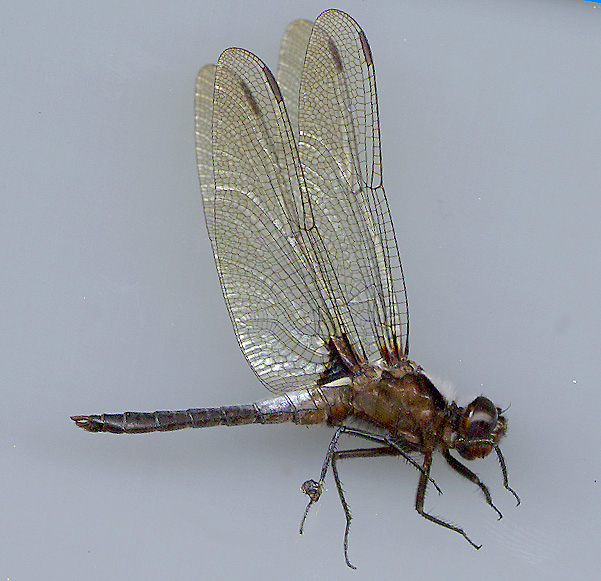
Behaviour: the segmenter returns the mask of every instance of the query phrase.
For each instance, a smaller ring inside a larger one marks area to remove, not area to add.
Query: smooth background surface
[[[3,9],[0,19],[1,210],[0,443],[0,579],[342,579],[347,578],[458,579],[467,576],[521,579],[597,578],[601,529],[599,440],[601,403],[599,341],[601,130],[601,6],[571,0],[338,2],[364,27],[373,51],[379,83],[385,181],[403,259],[410,301],[412,357],[433,374],[450,380],[464,399],[482,392],[508,409],[510,430],[503,447],[512,483],[524,501],[518,509],[503,488],[494,457],[472,465],[484,477],[505,517],[500,523],[475,489],[437,462],[434,474],[445,496],[428,495],[429,510],[460,524],[484,547],[477,553],[458,536],[424,521],[412,510],[417,474],[394,460],[357,461],[343,466],[343,479],[354,516],[350,554],[359,572],[346,570],[342,552],[343,517],[332,481],[301,538],[296,531],[306,502],[298,485],[318,474],[330,435],[326,428],[306,429],[288,425],[131,436],[93,435],[76,429],[68,415],[245,403],[270,395],[255,379],[238,350],[220,293],[202,217],[193,148],[193,85],[197,70],[231,44],[248,48],[275,67],[281,33],[293,18],[314,18],[329,5],[317,2],[221,2],[32,2]]]

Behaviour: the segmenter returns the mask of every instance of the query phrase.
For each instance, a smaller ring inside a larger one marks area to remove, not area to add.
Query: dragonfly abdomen
[[[79,427],[91,432],[128,433],[143,433],[169,431],[187,428],[202,428],[222,425],[231,426],[254,424],[266,424],[292,422],[298,424],[337,423],[348,414],[348,405],[344,402],[339,388],[314,388],[292,392],[259,403],[211,408],[193,408],[185,410],[145,412],[127,412],[116,414],[103,414],[71,417]]]
[[[128,433],[141,433],[170,431],[187,428],[199,428],[223,425],[227,426],[244,425],[256,423],[278,423],[266,421],[265,415],[258,409],[256,403],[247,405],[225,406],[217,408],[194,408],[183,410],[144,412],[126,412],[118,414],[106,414],[72,417],[78,426],[91,432]]]

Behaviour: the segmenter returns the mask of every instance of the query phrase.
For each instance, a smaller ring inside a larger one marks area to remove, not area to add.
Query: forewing
[[[314,24],[308,45],[300,86],[298,147],[307,187],[308,201],[304,203],[304,226],[314,225],[313,231],[321,237],[321,244],[327,255],[321,259],[337,282],[331,284],[336,294],[340,324],[357,350],[362,346],[364,358],[371,360],[380,355],[394,362],[407,353],[408,317],[405,287],[392,221],[382,185],[379,120],[374,67],[367,39],[358,24],[348,14],[335,10],[328,10],[320,15]]]
[[[381,183],[378,116],[373,65],[366,38],[356,23],[342,12],[325,11],[314,24],[298,20],[287,29],[282,42],[279,72],[287,104],[272,74],[257,57],[241,49],[229,49],[222,54],[216,67],[206,67],[199,73],[196,98],[197,154],[205,214],[221,285],[240,346],[253,370],[270,390],[281,392],[314,384],[328,365],[337,361],[353,372],[380,355],[393,362],[406,353],[407,318],[403,279],[390,217]],[[400,284],[401,302],[395,294],[394,283]]]
[[[282,38],[276,78],[285,102],[290,123],[296,137],[298,137],[298,116],[299,94],[301,78],[307,47],[314,23],[306,20],[295,20],[287,27]]]
[[[210,239],[214,249],[215,226],[214,221],[214,207],[215,185],[213,173],[212,138],[213,100],[216,65],[207,65],[201,69],[197,77],[195,92],[195,130],[196,152],[200,185],[207,228]]]
[[[255,55],[240,49],[228,49],[221,56],[216,69],[203,69],[198,77],[196,101],[197,152],[206,221],[224,296],[240,346],[253,370],[269,389],[278,392],[314,385],[329,359],[328,341],[335,328],[327,313],[327,307],[315,282],[314,264],[299,231],[302,202],[306,195],[301,194],[302,180],[296,147],[279,89],[267,67]]]

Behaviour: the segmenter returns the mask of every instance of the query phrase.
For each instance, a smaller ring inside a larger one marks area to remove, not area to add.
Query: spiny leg
[[[495,445],[494,447],[501,467],[503,478],[503,483],[505,488],[515,497],[516,501],[516,506],[519,506],[521,502],[519,497],[515,491],[510,487],[508,483],[508,479],[507,470],[503,455],[500,450],[499,446]]]
[[[385,456],[396,456],[400,454],[397,449],[388,445],[387,447],[367,448],[337,451],[334,452],[331,459],[332,470],[337,489],[346,520],[344,539],[344,553],[346,565],[353,569],[357,569],[350,561],[348,554],[348,542],[352,517],[350,509],[345,497],[337,466],[337,461],[349,458],[363,458]]]
[[[394,456],[405,455],[395,446],[390,445],[371,448],[364,448],[339,451],[335,450],[335,446],[337,439],[333,438],[328,450],[327,461],[331,463],[333,475],[346,520],[344,539],[344,552],[346,564],[353,569],[357,568],[350,561],[348,554],[348,542],[352,517],[349,505],[345,497],[337,465],[338,460],[350,458],[368,458],[386,456]],[[301,490],[310,496],[310,502],[305,512],[301,526],[301,534],[303,524],[310,506],[316,502],[323,489],[323,479],[319,483],[312,480],[305,482],[301,488]],[[378,442],[385,440],[369,434],[370,437],[364,438]],[[417,465],[425,477],[436,485],[423,470],[422,466]],[[322,477],[326,477],[322,468]],[[327,473],[327,464],[324,462],[325,467]],[[340,430],[341,433],[347,433],[343,430]],[[332,441],[334,444],[334,448],[332,446]]]
[[[349,435],[380,444],[385,448],[389,447],[393,448],[398,452],[395,454],[400,456],[417,470],[423,473],[423,469],[421,465],[413,459],[405,449],[396,441],[390,438],[355,428],[344,426],[340,426],[334,435],[330,444],[322,469],[319,482],[312,480],[308,480],[301,486],[301,490],[311,498],[316,497],[310,505],[315,503],[318,499],[323,489],[323,484],[327,471],[327,467],[335,450],[336,445],[340,435],[343,434]],[[434,480],[428,475],[429,480],[441,495],[442,491]],[[385,455],[395,455],[393,452]]]
[[[452,456],[448,450],[442,453],[445,459],[452,469],[462,476],[478,486],[484,494],[487,504],[495,510],[498,516],[499,520],[502,518],[502,514],[493,503],[489,489],[480,479],[477,475]]]
[[[380,455],[397,455],[401,456],[431,482],[440,495],[442,491],[438,486],[434,480],[424,470],[422,466],[418,463],[403,449],[399,443],[389,438],[362,430],[345,426],[340,426],[336,430],[332,438],[322,466],[320,477],[318,481],[311,479],[304,482],[301,486],[301,491],[310,498],[304,513],[299,530],[299,534],[303,534],[304,526],[308,513],[312,505],[318,501],[322,493],[328,467],[336,450],[336,447],[341,434],[345,434],[368,440],[382,445],[382,449],[389,450],[381,454],[374,454],[371,456]]]
[[[322,494],[328,467],[331,463],[334,477],[346,520],[344,542],[345,561],[349,567],[355,569],[348,557],[348,540],[352,515],[345,498],[336,464],[337,460],[347,458],[358,458],[384,456],[401,456],[421,473],[420,480],[425,479],[426,484],[429,480],[441,495],[441,490],[425,469],[413,459],[400,443],[386,437],[374,434],[359,429],[340,426],[336,430],[332,438],[322,466],[319,480],[317,481],[311,479],[304,482],[301,486],[301,491],[309,497],[309,501],[303,515],[298,533],[303,534],[305,522],[311,506],[317,502]],[[336,447],[341,434],[350,435],[380,444],[380,447],[356,449],[352,450],[337,451]]]
[[[469,442],[470,445],[476,445],[480,444],[487,445],[491,445],[495,449],[502,472],[503,478],[503,484],[506,489],[513,495],[516,500],[516,506],[519,506],[521,504],[521,500],[515,491],[509,486],[507,470],[505,462],[499,446],[486,437],[482,439],[471,439]],[[454,446],[459,449],[458,443]],[[459,442],[459,444],[463,444],[463,442]]]
[[[320,475],[319,481],[309,480],[305,481],[301,486],[301,491],[309,497],[309,501],[302,517],[299,533],[303,534],[304,525],[309,511],[312,505],[318,501],[321,495],[328,467],[335,452],[335,449],[343,428],[339,427],[335,432],[332,438],[326,454]]]
[[[429,521],[456,532],[462,536],[476,549],[480,549],[481,545],[475,544],[467,535],[463,529],[455,525],[448,523],[424,511],[424,504],[425,496],[428,480],[428,476],[431,468],[432,460],[432,450],[427,450],[424,455],[424,461],[423,466],[424,472],[420,474],[420,477],[417,491],[415,507],[418,513]]]
[[[385,436],[376,435],[369,432],[354,428],[343,426],[343,433],[378,443],[385,447],[393,448],[397,451],[397,455],[401,456],[405,461],[414,467],[418,471],[423,473],[423,469],[421,465],[413,459],[407,451],[402,446],[398,441]],[[439,494],[442,495],[442,491],[431,477],[428,475],[428,479],[436,489]],[[386,454],[390,456],[394,454]]]
[[[391,447],[382,447],[378,448],[368,448],[349,450],[337,451],[333,454],[331,462],[332,466],[332,470],[337,489],[346,520],[343,546],[346,565],[353,569],[357,568],[351,564],[348,555],[348,542],[352,517],[350,509],[345,497],[336,462],[339,460],[347,458],[361,458],[383,456],[394,456],[398,455],[398,449]]]

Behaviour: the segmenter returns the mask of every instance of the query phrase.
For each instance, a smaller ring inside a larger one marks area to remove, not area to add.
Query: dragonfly
[[[205,66],[197,75],[195,103],[196,150],[204,213],[222,291],[240,348],[258,379],[274,396],[253,404],[183,410],[71,416],[78,426],[90,432],[141,433],[181,429],[290,422],[301,425],[328,424],[334,431],[318,478],[305,481],[300,489],[309,497],[299,530],[302,534],[309,509],[320,499],[330,468],[346,520],[343,545],[346,564],[353,569],[348,550],[351,512],[342,487],[338,466],[340,460],[391,456],[400,458],[417,470],[419,476],[414,508],[423,518],[461,535],[473,548],[480,548],[462,528],[427,512],[424,505],[429,484],[442,493],[430,473],[434,454],[440,452],[451,468],[480,489],[487,504],[501,517],[486,484],[456,456],[470,462],[496,452],[505,488],[520,502],[518,495],[509,485],[506,464],[498,443],[508,430],[504,411],[482,395],[463,407],[442,395],[419,365],[409,358],[409,320],[406,288],[391,216],[383,187],[378,104],[374,63],[365,33],[351,16],[334,9],[323,12],[314,22],[299,20],[290,23],[282,39],[277,76],[255,55],[238,47],[224,50],[216,65]],[[339,449],[340,436],[353,438],[362,447]]]

